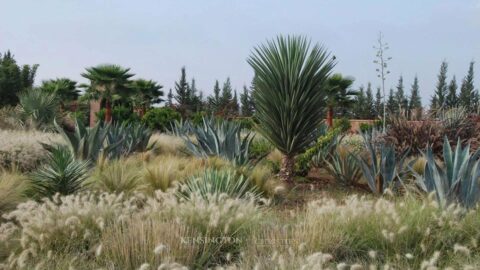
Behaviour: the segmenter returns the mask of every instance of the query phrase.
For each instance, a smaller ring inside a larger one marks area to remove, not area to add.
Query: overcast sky
[[[85,81],[79,74],[87,67],[103,63],[112,63],[131,68],[137,76],[158,81],[168,90],[179,77],[181,67],[186,65],[188,78],[195,77],[198,87],[207,94],[211,93],[215,79],[223,81],[229,76],[234,87],[240,91],[245,83],[249,86],[253,73],[251,67],[245,61],[254,46],[280,34],[302,34],[327,47],[337,58],[338,62],[335,71],[355,78],[357,87],[372,82],[374,86],[378,85],[373,59],[375,55],[374,46],[379,31],[383,31],[386,41],[390,44],[391,74],[387,82],[388,87],[395,85],[399,76],[403,74],[408,93],[414,76],[418,74],[423,101],[427,102],[432,94],[441,61],[445,59],[449,62],[449,79],[454,74],[459,78],[464,78],[471,60],[480,61],[480,0],[349,0],[286,1],[274,0],[243,0],[239,1],[213,0],[169,1],[147,0],[0,0],[0,51],[11,50],[20,64],[40,64],[37,79],[37,84],[42,80],[57,77],[68,77],[81,82]],[[477,63],[475,80],[476,88],[480,88],[480,63]]]

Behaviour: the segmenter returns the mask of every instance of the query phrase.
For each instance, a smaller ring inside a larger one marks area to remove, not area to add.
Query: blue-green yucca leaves
[[[363,175],[373,193],[382,194],[388,188],[394,188],[401,179],[400,175],[404,173],[404,161],[408,154],[408,151],[397,158],[393,146],[389,145],[372,143],[372,134],[368,133],[362,133],[362,135],[366,149],[368,153],[368,158],[358,157],[356,159],[362,171]]]
[[[247,61],[253,68],[255,72],[255,89],[253,93],[256,111],[255,116],[258,121],[257,130],[285,155],[282,165],[281,175],[284,180],[291,181],[293,176],[293,159],[295,155],[304,151],[315,138],[315,132],[322,119],[323,106],[326,94],[326,83],[335,63],[323,47],[316,45],[311,48],[310,43],[306,38],[293,36],[284,37],[280,36],[275,39],[255,48]]]
[[[251,183],[249,179],[242,175],[237,173],[233,170],[207,170],[198,176],[189,178],[185,183],[180,186],[179,196],[186,199],[193,195],[201,196],[203,199],[216,198],[221,195],[224,194],[234,198],[243,198],[248,199],[252,198],[257,200],[261,198],[261,192],[256,186]]]
[[[233,162],[235,165],[246,165],[249,161],[249,156],[248,154],[250,145],[254,137],[251,133],[247,133],[242,139],[241,133],[242,129],[240,124],[230,121],[217,121],[213,118],[206,118],[204,117],[201,125],[200,125],[191,128],[197,142],[193,142],[186,133],[182,137],[185,141],[187,150],[191,152],[193,155],[205,158],[211,156],[219,156]]]
[[[347,150],[341,148],[337,146],[331,154],[329,154],[329,158],[323,159],[326,165],[325,169],[338,181],[343,185],[352,185],[358,182],[362,175],[362,171],[359,165],[356,160],[355,156]]]
[[[123,123],[121,124],[114,124],[109,127],[106,138],[107,145],[118,145],[117,147],[113,147],[108,153],[107,157],[111,159],[126,156],[135,152],[143,152],[148,150],[154,147],[155,143],[149,146],[148,144],[153,133],[143,124],[131,123]]]
[[[180,121],[176,120],[171,124],[171,133],[176,136],[179,136],[188,135],[192,134],[193,126],[194,125],[190,122],[192,121],[180,119]]]
[[[89,161],[83,161],[75,160],[70,151],[65,146],[57,146],[52,148],[48,156],[48,161],[43,167],[31,174],[29,178],[31,183],[31,190],[34,196],[44,197],[45,196],[52,196],[57,193],[64,195],[71,194],[81,189],[87,176],[89,165]]]
[[[470,153],[470,144],[463,149],[459,138],[454,153],[452,150],[449,141],[445,137],[443,148],[443,166],[436,161],[431,147],[427,147],[426,151],[424,155],[427,161],[425,165],[425,172],[423,176],[416,174],[418,184],[424,191],[431,192],[435,192],[436,198],[440,205],[444,207],[452,203],[459,203],[467,208],[474,207],[478,202],[480,198],[480,190],[478,181],[480,180],[480,166],[479,164],[480,150],[477,150],[472,156]]]

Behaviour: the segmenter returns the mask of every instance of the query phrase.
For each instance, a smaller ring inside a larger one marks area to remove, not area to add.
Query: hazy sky
[[[86,67],[103,63],[113,63],[128,67],[139,77],[157,80],[168,90],[179,77],[181,67],[186,65],[188,78],[195,77],[198,87],[207,94],[211,93],[215,79],[222,81],[230,77],[234,87],[240,91],[244,84],[249,84],[254,72],[246,62],[252,47],[279,34],[302,34],[326,46],[339,60],[335,71],[355,77],[357,87],[370,81],[376,86],[378,82],[373,61],[375,54],[373,47],[379,31],[383,31],[386,40],[390,45],[391,73],[386,85],[394,86],[402,73],[408,93],[414,76],[418,74],[424,103],[431,98],[441,60],[446,59],[449,63],[449,78],[454,74],[459,78],[463,78],[472,59],[480,62],[480,0],[375,0],[320,0],[314,1],[246,0],[238,1],[216,0],[167,1],[119,0],[0,0],[0,51],[11,49],[20,64],[40,64],[37,79],[37,85],[41,80],[57,77],[67,77],[84,82],[80,74]],[[480,88],[480,63],[478,63],[475,81],[476,87]]]

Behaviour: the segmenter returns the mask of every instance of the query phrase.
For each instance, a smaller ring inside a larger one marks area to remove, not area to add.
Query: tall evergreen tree
[[[463,79],[460,92],[459,99],[459,105],[464,106],[467,110],[471,111],[475,109],[475,104],[476,106],[478,96],[474,88],[474,61],[470,62],[469,69],[466,77]]]
[[[381,88],[379,87],[377,87],[377,89],[375,97],[375,117],[379,117],[383,115],[383,102],[381,92]]]
[[[388,110],[391,115],[397,113],[398,106],[396,100],[394,91],[391,87],[389,93],[389,94],[387,102],[387,106]]]
[[[374,118],[375,113],[374,112],[374,99],[372,90],[371,85],[371,83],[368,83],[366,92],[366,96],[364,118],[366,119],[370,119]]]
[[[353,113],[354,117],[359,118],[357,119],[362,119],[364,114],[364,110],[366,101],[365,90],[363,86],[360,86],[357,96],[355,100],[355,103],[353,107]]]
[[[456,107],[458,103],[457,91],[458,87],[456,82],[456,78],[454,75],[448,86],[448,92],[445,103],[447,108],[449,108]]]
[[[166,106],[168,107],[172,107],[173,105],[173,100],[174,96],[173,95],[172,90],[170,87],[169,92],[167,96],[167,101]]]
[[[440,71],[437,77],[437,82],[435,91],[434,96],[435,94],[435,98],[432,98],[432,101],[437,101],[435,103],[435,104],[432,102],[432,108],[437,109],[437,108],[445,106],[446,99],[447,93],[447,79],[448,63],[444,60],[441,64]]]
[[[208,108],[209,113],[216,114],[219,112],[221,105],[220,91],[221,91],[218,80],[216,80],[215,83],[213,91],[213,94],[207,98]]]
[[[190,93],[191,91],[187,81],[185,67],[181,67],[181,74],[180,78],[178,82],[175,82],[175,100],[177,101],[178,107],[183,116],[186,116],[187,113],[190,108],[189,109],[190,101]]]
[[[408,111],[408,118],[411,119],[415,118],[416,119],[420,119],[421,117],[422,107],[421,98],[419,92],[419,85],[418,78],[419,77],[415,76],[414,81],[411,87],[410,102],[409,100]]]
[[[398,106],[397,113],[406,115],[405,114],[408,109],[408,100],[405,95],[404,90],[403,80],[403,76],[400,76],[397,86],[397,90],[395,94],[395,98],[396,104]]]
[[[245,85],[243,88],[243,93],[240,94],[241,114],[243,116],[252,116],[254,111],[254,107],[252,97],[247,87]]]
[[[0,107],[7,105],[15,106],[18,102],[18,94],[27,89],[33,87],[35,76],[39,65],[36,64],[31,66],[27,65],[19,66],[14,58],[14,56],[9,50],[5,53],[0,55]]]

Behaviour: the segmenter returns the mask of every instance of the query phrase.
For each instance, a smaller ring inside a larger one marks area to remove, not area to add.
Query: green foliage
[[[24,126],[42,130],[46,130],[51,128],[54,121],[58,114],[58,106],[59,102],[55,94],[46,92],[41,89],[37,88],[33,88],[23,92],[19,96],[20,110],[21,120]]]
[[[121,124],[114,124],[109,127],[107,132],[106,141],[107,145],[119,145],[111,149],[107,156],[108,158],[112,159],[121,157],[125,157],[133,153],[138,152],[143,152],[154,147],[154,145],[148,146],[152,133],[144,124],[134,123],[127,123],[125,122]]]
[[[362,172],[356,160],[355,156],[351,153],[345,148],[337,145],[337,146],[333,152],[328,158],[324,160],[326,165],[326,169],[336,180],[338,182],[343,185],[348,186],[356,184],[362,176]]]
[[[110,193],[118,193],[130,194],[137,190],[141,187],[140,175],[135,169],[135,167],[129,166],[128,167],[124,160],[118,159],[107,163],[105,166],[99,167],[96,170],[88,181],[88,183],[92,185],[93,188],[102,191]]]
[[[7,105],[14,106],[19,102],[18,94],[24,92],[28,89],[33,87],[35,77],[38,67],[36,64],[31,66],[27,65],[19,66],[14,58],[14,55],[8,51],[2,55],[0,52],[0,107]]]
[[[424,175],[417,175],[417,181],[421,188],[428,192],[435,192],[436,198],[441,206],[445,207],[452,203],[458,203],[467,208],[471,208],[476,206],[480,198],[480,189],[479,185],[480,175],[480,149],[471,155],[470,152],[470,144],[463,148],[459,138],[454,153],[447,138],[445,138],[443,148],[443,162],[441,163],[436,161],[431,147],[427,147],[426,153],[424,155],[427,161],[425,165]]]
[[[80,92],[77,88],[77,83],[67,78],[56,78],[58,79],[53,79],[42,82],[41,89],[46,92],[51,93],[56,95],[62,104],[68,101],[76,100],[79,96]]]
[[[131,108],[129,108],[125,106],[119,105],[121,106],[116,106],[112,108],[112,122],[115,123],[125,123],[123,122],[132,123],[137,122],[140,120],[138,114],[134,113]],[[97,121],[102,122],[105,118],[106,110],[107,109],[103,108],[97,112],[96,115]]]
[[[274,148],[272,144],[267,140],[263,138],[258,138],[254,140],[253,140],[250,146],[249,153],[250,159],[255,160],[257,160],[261,159],[266,156],[272,151],[274,150]]]
[[[323,159],[327,158],[336,143],[336,139],[341,133],[341,127],[332,128],[327,130],[327,126],[323,124],[319,127],[319,131],[320,135],[314,145],[309,148],[301,155],[297,156],[296,163],[296,172],[302,175],[306,175],[311,165],[316,166],[321,166],[323,163]]]
[[[342,134],[343,133],[348,132],[351,128],[351,124],[348,118],[344,117],[338,119],[334,119],[333,126],[334,129],[338,128]]]
[[[163,107],[161,108],[153,108],[147,111],[145,115],[143,116],[142,121],[145,124],[152,130],[156,130],[164,132],[168,130],[174,122],[176,120],[180,120],[181,116],[178,112],[168,107]]]
[[[270,41],[265,45],[261,45],[254,49],[254,54],[248,59],[248,63],[254,68],[256,74],[255,89],[253,93],[256,109],[256,118],[259,122],[258,129],[261,134],[287,156],[292,157],[306,149],[314,139],[313,135],[321,119],[326,83],[329,75],[334,65],[334,60],[330,59],[325,49],[317,45],[310,49],[310,44],[306,38],[291,36],[287,37],[279,36],[276,40]]]
[[[249,117],[246,117],[242,118],[237,118],[232,121],[239,123],[243,129],[253,130],[255,126],[255,122],[253,118]]]
[[[211,156],[219,156],[233,162],[237,165],[246,165],[249,161],[249,151],[250,145],[254,137],[251,133],[247,133],[243,138],[241,133],[242,129],[240,125],[234,122],[221,120],[216,120],[213,118],[203,118],[203,122],[202,125],[192,127],[193,136],[194,134],[196,141],[195,143],[187,134],[182,134],[182,138],[184,139],[188,151],[192,153],[193,155],[205,158]]]
[[[395,150],[393,146],[383,144],[376,144],[372,142],[372,133],[362,133],[362,135],[368,155],[368,157],[363,157],[361,156],[356,158],[362,170],[363,175],[372,191],[377,194],[383,194],[387,188],[394,189],[398,186],[401,176],[404,172],[403,167],[404,161],[408,153],[403,153],[398,159],[396,156]]]
[[[98,123],[92,128],[85,127],[84,123],[75,120],[75,127],[73,132],[69,132],[61,127],[55,122],[55,126],[60,135],[63,137],[69,150],[75,159],[83,160],[87,160],[95,163],[102,153],[105,157],[119,145],[119,143],[107,145],[105,142],[106,137],[108,133],[108,126],[105,127],[99,123]],[[44,144],[43,145],[46,149],[51,151],[55,146]]]
[[[180,188],[179,196],[183,197],[187,199],[193,194],[200,196],[205,200],[212,199],[217,199],[220,195],[225,194],[233,198],[254,198],[258,199],[261,197],[261,193],[256,186],[252,184],[248,178],[231,170],[207,170],[199,176],[188,179]]]
[[[87,176],[89,165],[88,161],[83,161],[75,160],[70,151],[66,148],[61,146],[57,146],[50,151],[46,165],[31,174],[29,178],[33,195],[37,197],[50,197],[57,193],[62,195],[66,195],[74,193],[81,189]]]

